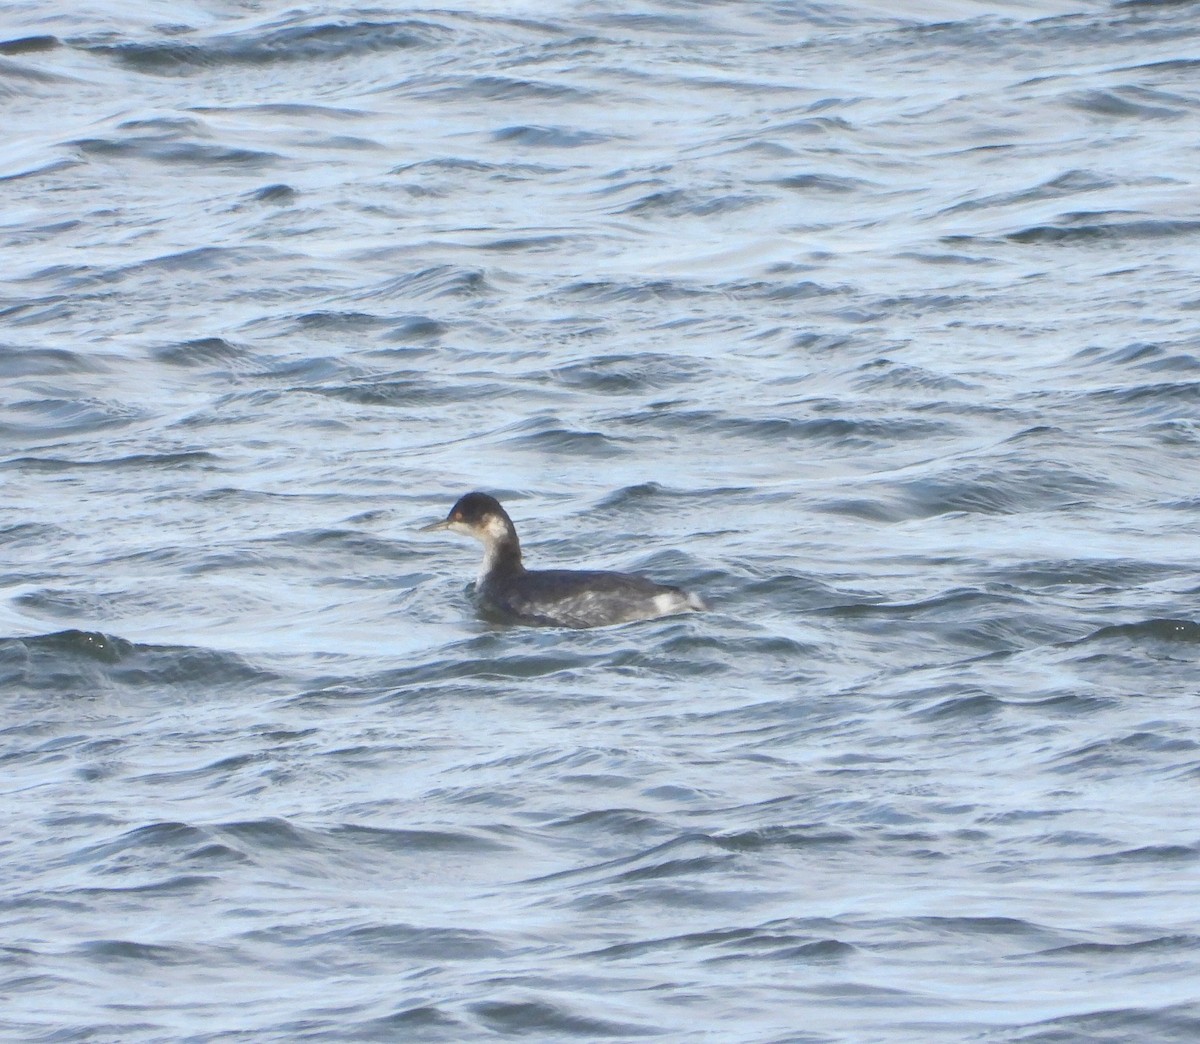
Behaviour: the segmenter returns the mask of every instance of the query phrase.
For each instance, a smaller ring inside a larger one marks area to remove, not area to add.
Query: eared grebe
[[[660,585],[641,576],[621,572],[562,570],[525,570],[518,537],[510,517],[495,498],[477,491],[461,496],[445,520],[423,527],[422,531],[447,530],[472,536],[484,544],[484,558],[476,585],[476,595],[484,607],[520,623],[580,628],[604,626],[706,609],[703,599],[673,586]]]

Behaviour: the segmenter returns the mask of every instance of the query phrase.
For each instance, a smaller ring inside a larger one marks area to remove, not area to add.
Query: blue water
[[[1,708],[0,1038],[24,1041],[632,1039],[739,1041],[1194,1041],[1200,1034],[1200,579],[1200,289],[1200,22],[1195,5],[1164,2],[939,3],[910,16],[890,5],[702,2],[491,3],[439,8],[254,3],[57,4],[33,0],[0,10],[0,704]],[[530,565],[632,569],[704,594],[711,612],[596,631],[506,627],[479,617],[469,595],[479,547],[417,532],[471,488],[498,495],[516,520]]]

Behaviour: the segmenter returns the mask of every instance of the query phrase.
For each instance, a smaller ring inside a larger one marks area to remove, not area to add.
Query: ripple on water
[[[1186,619],[1151,619],[1131,623],[1105,626],[1080,639],[1077,644],[1108,643],[1119,640],[1130,645],[1152,648],[1156,646],[1167,648],[1176,643],[1187,645],[1200,643],[1200,623]]]
[[[18,401],[9,407],[6,419],[0,422],[0,434],[16,442],[35,441],[48,438],[109,430],[125,427],[146,418],[147,412],[142,408],[126,402],[61,396],[52,392],[49,396]]]
[[[488,1000],[470,1005],[469,1009],[478,1022],[480,1028],[488,1032],[509,1035],[519,1035],[531,1032],[545,1032],[567,1036],[632,1038],[658,1035],[663,1032],[662,1027],[619,1021],[574,1011],[570,1002],[564,999],[555,1001],[515,997],[511,999]]]
[[[446,38],[448,31],[435,23],[413,20],[390,22],[358,22],[290,25],[264,31],[258,30],[209,37],[194,43],[178,39],[167,42],[88,43],[83,45],[85,50],[113,60],[138,72],[162,76],[184,75],[228,65],[266,65],[283,62],[304,62],[349,59],[375,52],[387,52],[434,46]]]
[[[205,337],[159,346],[154,352],[155,357],[168,364],[184,367],[197,367],[234,363],[251,358],[251,352],[246,346],[232,342],[222,337]]]
[[[237,654],[204,648],[137,644],[116,636],[72,629],[45,635],[0,639],[0,669],[4,670],[6,685],[51,704],[71,693],[81,696],[118,689],[156,694],[166,687],[192,696],[222,688],[245,689],[277,681],[275,672],[255,665]]]
[[[707,374],[708,368],[702,363],[659,353],[631,354],[617,353],[586,358],[555,367],[549,375],[554,382],[568,388],[591,393],[618,395],[647,391],[657,391],[702,380]]]
[[[869,497],[848,499],[836,498],[814,505],[816,509],[887,522],[930,518],[955,512],[989,515],[1010,515],[1060,510],[1081,504],[1108,493],[1112,487],[1110,480],[1098,474],[1091,475],[1076,466],[1053,460],[1030,461],[1024,454],[1013,453],[992,461],[953,462],[924,468],[922,475],[913,478],[873,480],[865,485],[874,493]]]
[[[107,369],[106,365],[94,356],[59,348],[35,348],[12,345],[0,345],[0,375],[12,378],[32,376],[48,376],[60,374],[82,374],[90,372],[101,372]]]
[[[1021,244],[1107,245],[1114,241],[1123,242],[1169,238],[1190,238],[1200,233],[1200,221],[1161,219],[1122,220],[1116,215],[1105,213],[1075,213],[1062,216],[1062,224],[1033,226],[1008,233],[1006,239]]]
[[[1197,344],[1193,338],[1163,343],[1137,341],[1115,349],[1092,346],[1083,349],[1074,357],[1082,362],[1093,365],[1107,373],[1116,368],[1129,368],[1140,371],[1191,374],[1200,373],[1200,359],[1196,354]]]
[[[216,168],[248,170],[262,170],[275,164],[280,158],[277,154],[258,150],[222,145],[214,145],[187,139],[177,129],[166,135],[105,137],[79,139],[71,143],[83,154],[91,158],[144,160],[171,165],[192,165],[209,170]]]
[[[613,140],[613,136],[578,128],[560,126],[534,125],[516,125],[500,129],[492,133],[493,140],[503,143],[535,148],[558,149],[571,149],[599,145]]]
[[[1063,1042],[1077,1042],[1081,1044],[1120,1044],[1131,1039],[1151,1039],[1183,1042],[1200,1033],[1200,1008],[1190,1003],[1164,1005],[1158,1008],[1105,1006],[1103,1010],[1077,1015],[1063,1016],[1020,1025],[1014,1028],[1019,1035],[1015,1039],[1032,1044],[1059,1044]]]

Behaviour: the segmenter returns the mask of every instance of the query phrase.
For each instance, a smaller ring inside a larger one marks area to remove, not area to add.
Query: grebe
[[[579,628],[599,627],[707,609],[700,596],[629,573],[585,570],[527,570],[523,564],[519,540],[511,518],[496,499],[479,491],[461,496],[444,520],[422,527],[422,532],[447,530],[476,538],[484,545],[484,557],[476,585],[476,595],[483,606],[520,623]]]

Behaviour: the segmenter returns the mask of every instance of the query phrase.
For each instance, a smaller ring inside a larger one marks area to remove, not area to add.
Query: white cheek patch
[[[506,537],[508,533],[508,528],[502,519],[494,515],[490,515],[486,517],[483,527],[488,539],[492,541],[499,541]]]
[[[483,521],[481,525],[471,528],[464,527],[464,531],[484,544],[484,556],[477,579],[477,584],[481,584],[494,567],[503,541],[509,536],[509,530],[503,520],[493,515],[489,515]]]

